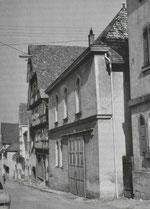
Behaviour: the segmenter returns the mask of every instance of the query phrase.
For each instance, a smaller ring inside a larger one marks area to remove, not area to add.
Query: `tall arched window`
[[[143,115],[140,115],[139,118],[139,133],[140,147],[140,155],[143,156],[146,151],[146,128],[145,119]]]
[[[68,116],[68,97],[67,88],[65,88],[64,91],[63,106],[64,104],[64,118],[65,120]]]
[[[54,108],[55,116],[55,123],[58,122],[58,96],[56,94],[55,99],[55,110]]]
[[[76,97],[76,114],[80,112],[81,112],[81,83],[80,78],[77,78],[76,83],[75,95]]]
[[[147,146],[148,151],[150,152],[150,115],[149,113],[147,124],[147,131],[148,135]]]

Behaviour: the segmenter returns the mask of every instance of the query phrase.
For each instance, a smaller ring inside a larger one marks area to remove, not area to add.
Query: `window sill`
[[[145,158],[150,159],[150,152],[146,152],[145,154]]]
[[[58,126],[58,121],[56,121],[55,123],[54,121],[55,126]]]
[[[56,168],[60,168],[63,169],[63,166],[61,166],[57,165]]]
[[[75,115],[77,118],[81,117],[81,113],[82,115],[81,111],[77,113],[75,113]]]
[[[64,123],[68,121],[68,117],[67,117],[63,119],[63,121]]]
[[[150,71],[150,63],[147,64],[142,67],[142,71],[143,73],[149,71]]]

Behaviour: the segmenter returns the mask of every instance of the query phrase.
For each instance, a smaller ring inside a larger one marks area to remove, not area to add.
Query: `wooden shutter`
[[[147,58],[149,58],[148,62],[150,62],[150,24],[148,27],[148,53],[149,57]]]
[[[144,64],[148,64],[149,60],[149,56],[148,47],[148,33],[147,26],[144,30],[143,35],[143,37],[144,41],[143,39],[144,43]]]

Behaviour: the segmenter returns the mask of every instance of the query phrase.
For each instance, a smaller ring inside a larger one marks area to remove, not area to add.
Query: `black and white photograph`
[[[54,0],[0,0],[0,209],[144,209],[150,209],[150,0]]]

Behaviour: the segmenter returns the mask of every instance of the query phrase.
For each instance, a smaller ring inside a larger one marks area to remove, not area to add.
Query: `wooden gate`
[[[85,189],[85,165],[84,148],[84,142],[83,137],[76,137],[68,140],[68,145],[69,163],[69,180],[70,192],[76,195],[85,197],[86,196]]]

